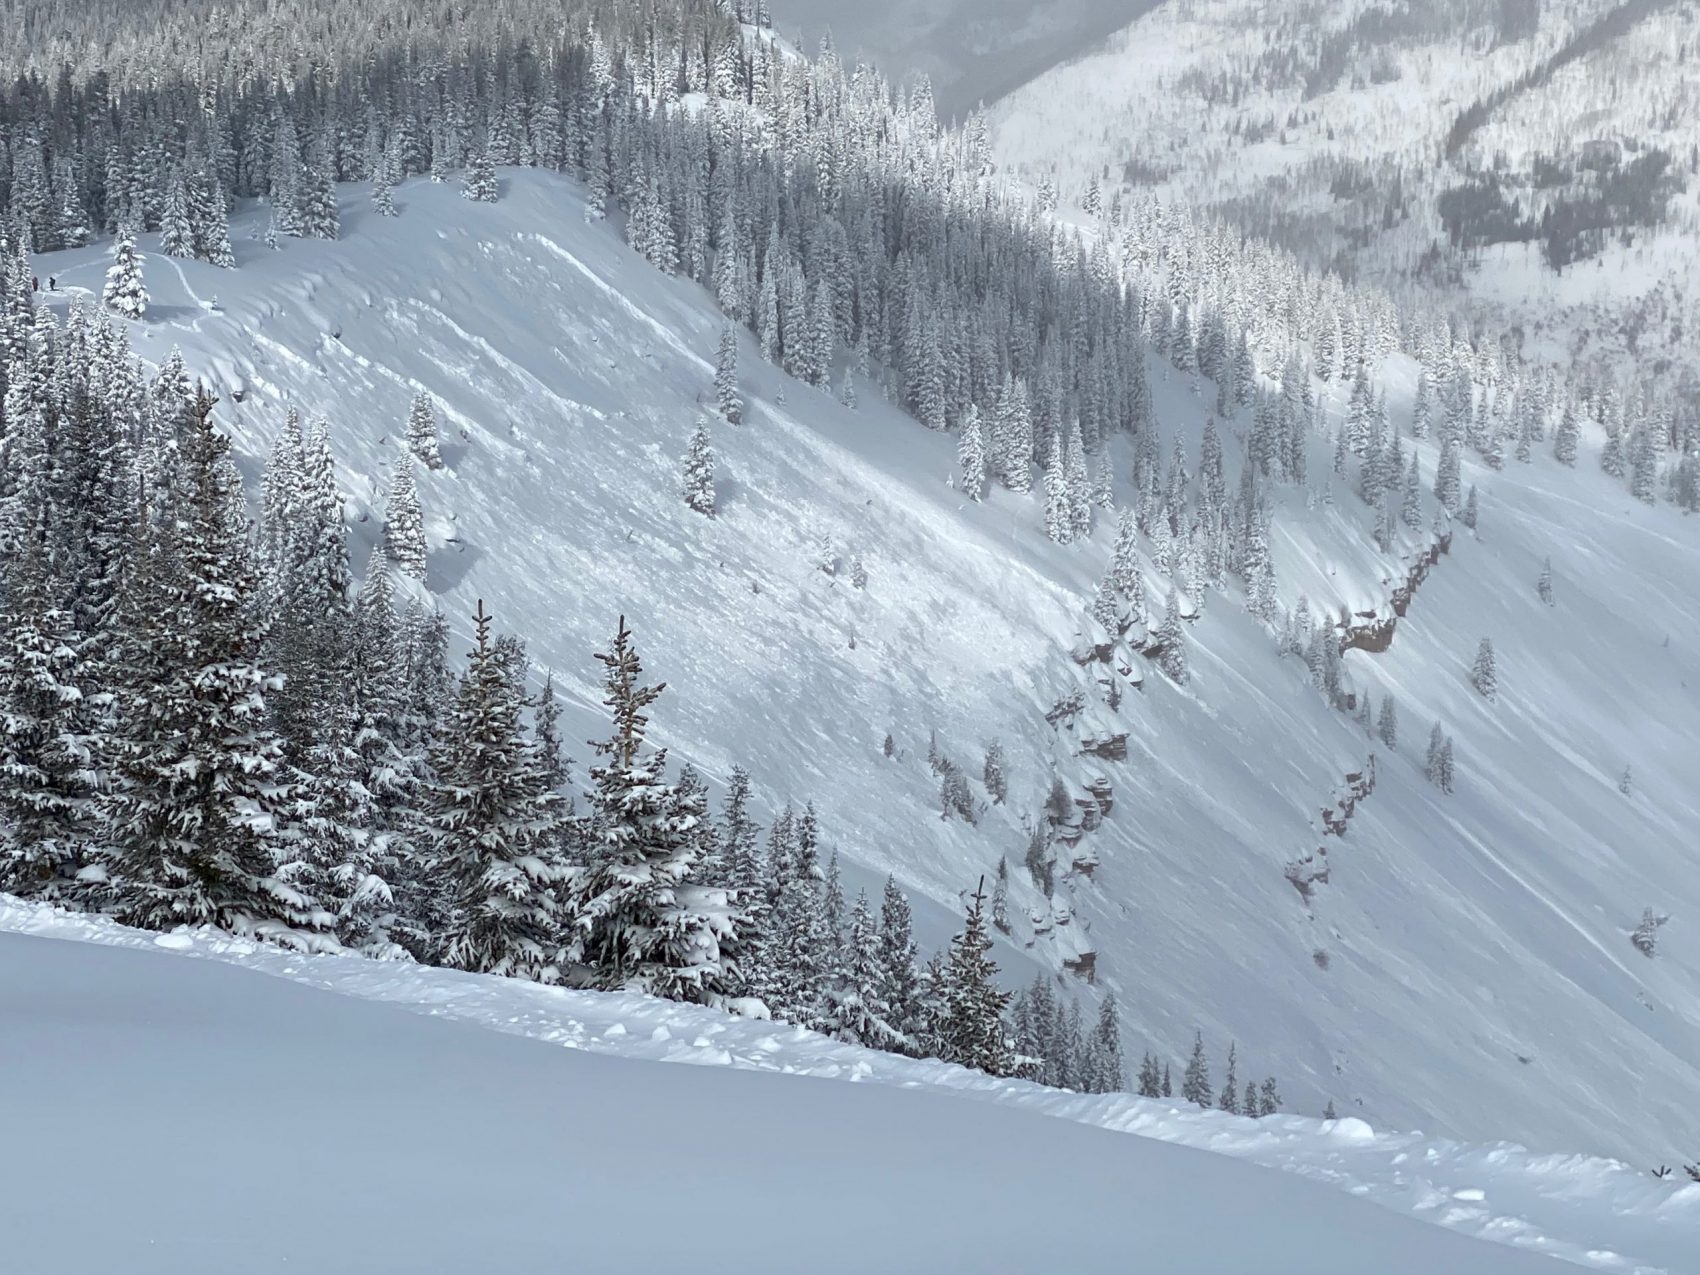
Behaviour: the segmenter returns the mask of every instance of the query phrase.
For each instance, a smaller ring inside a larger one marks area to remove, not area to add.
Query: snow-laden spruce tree
[[[1123,1091],[1126,1087],[1126,1077],[1116,1001],[1113,995],[1106,994],[1100,1008],[1099,1018],[1090,1038],[1084,1069],[1087,1091],[1097,1093],[1111,1093]]]
[[[1390,692],[1383,700],[1377,725],[1377,733],[1382,743],[1390,749],[1396,748],[1397,742],[1397,712],[1395,698]]]
[[[715,460],[705,424],[699,422],[693,434],[684,459],[681,480],[681,488],[687,506],[694,511],[712,518],[716,510],[714,479]]]
[[[406,428],[406,441],[409,450],[418,461],[433,471],[442,469],[445,464],[440,453],[437,422],[429,395],[422,391],[415,394],[411,403]]]
[[[114,249],[113,263],[108,269],[102,295],[103,305],[127,319],[138,320],[145,316],[149,298],[143,286],[142,267],[142,255],[136,250],[134,231],[125,228],[120,230]]]
[[[665,687],[641,685],[642,667],[622,615],[609,651],[596,656],[605,667],[605,700],[612,719],[611,738],[595,745],[603,763],[591,769],[592,847],[587,861],[567,887],[571,957],[595,986],[638,990],[666,998],[710,1004],[720,1003],[736,989],[737,969],[731,954],[737,939],[736,918],[726,891],[697,885],[694,829],[704,815],[699,796],[684,797],[664,777],[666,750],[645,753],[646,712]]]
[[[1460,510],[1461,490],[1461,456],[1459,443],[1449,438],[1443,446],[1436,472],[1434,493],[1444,509],[1450,513],[1456,513]]]
[[[1550,557],[1543,561],[1543,567],[1537,582],[1537,594],[1540,600],[1549,607],[1554,605],[1553,583]]]
[[[1237,1067],[1237,1043],[1231,1042],[1226,1067],[1226,1073],[1217,1103],[1221,1110],[1230,1114],[1240,1114],[1240,1096],[1238,1090]],[[1255,1104],[1247,1103],[1247,1114],[1256,1115]]]
[[[394,201],[392,184],[385,170],[384,166],[380,165],[379,169],[373,176],[371,190],[371,200],[374,210],[379,216],[394,217],[399,215],[399,211]]]
[[[189,258],[195,255],[194,231],[190,216],[188,191],[181,170],[174,168],[167,181],[165,203],[160,215],[160,250],[167,256],[177,258]]]
[[[919,1054],[926,1026],[918,962],[918,948],[912,934],[912,911],[907,897],[897,885],[893,877],[888,876],[882,898],[879,925],[879,980],[881,1001],[885,1007],[887,1022],[898,1034],[902,1043],[892,1046],[896,1052]]]
[[[736,324],[729,321],[722,326],[717,352],[714,385],[718,411],[729,424],[738,424],[742,421],[743,403],[739,393],[737,369],[738,341]]]
[[[487,146],[483,144],[475,144],[468,155],[462,190],[463,195],[466,199],[477,202],[497,202],[499,195],[499,187]]]
[[[1480,643],[1470,673],[1470,681],[1477,692],[1490,702],[1497,698],[1497,683],[1496,662],[1491,638],[1483,637]]]
[[[229,458],[230,440],[212,424],[212,399],[202,392],[183,424],[173,505],[160,520],[142,519],[141,542],[120,596],[127,637],[120,674],[120,729],[112,762],[113,782],[102,801],[114,913],[128,924],[158,929],[181,923],[202,924],[308,946],[322,942],[333,920],[317,903],[277,877],[279,867],[295,859],[299,803],[284,771],[282,745],[270,726],[265,696],[279,681],[253,663],[259,645],[252,608],[254,576],[248,553],[246,524],[235,519],[241,480]]]
[[[833,1016],[836,1026],[835,1035],[844,1040],[876,1049],[895,1050],[903,1043],[902,1038],[889,1022],[889,1009],[884,1000],[879,931],[865,891],[860,893],[851,909],[844,947],[843,980],[834,997]]]
[[[435,778],[429,808],[427,842],[433,877],[442,894],[442,931],[437,937],[437,955],[444,963],[465,970],[556,982],[562,974],[562,931],[555,890],[564,875],[548,844],[552,807],[560,798],[545,786],[541,761],[523,727],[522,716],[527,707],[522,651],[502,649],[491,637],[491,620],[480,599],[475,617],[475,642],[433,755]]]
[[[958,445],[959,487],[970,500],[979,501],[983,495],[985,484],[987,457],[983,427],[978,407],[971,404],[961,424]]]
[[[1012,1062],[1005,1036],[1003,1014],[1010,997],[996,985],[997,966],[990,958],[991,941],[984,912],[984,883],[974,893],[963,930],[951,940],[942,985],[934,990],[939,1007],[938,1040],[941,1058],[997,1076],[1008,1075]]]
[[[1573,467],[1577,458],[1580,435],[1580,427],[1574,403],[1567,400],[1564,411],[1554,435],[1554,457],[1562,464]]]
[[[44,547],[33,539],[21,545],[10,527],[5,535],[11,555],[0,590],[7,602],[0,614],[0,891],[72,904],[88,894],[79,878],[96,837],[93,805],[100,783],[100,756],[108,742],[101,735],[105,714],[96,691],[102,675],[91,641],[77,629],[72,614],[50,604]],[[22,487],[26,500],[45,498],[46,493],[30,484]]]
[[[1212,1106],[1213,1093],[1201,1033],[1195,1033],[1195,1041],[1182,1081],[1181,1096],[1184,1100],[1205,1108]]]
[[[982,781],[994,804],[1003,804],[1007,795],[1007,780],[1005,772],[1005,756],[1000,741],[993,739],[986,748],[982,774]]]
[[[1065,440],[1060,434],[1053,434],[1044,477],[1045,506],[1044,513],[1046,532],[1051,539],[1060,544],[1071,544],[1075,536]]]
[[[386,551],[399,570],[410,578],[423,581],[426,577],[428,564],[427,547],[422,515],[414,479],[411,456],[404,455],[398,459],[392,478],[385,515],[384,542]]]
[[[1165,675],[1178,684],[1185,685],[1190,679],[1184,624],[1182,620],[1178,592],[1171,585],[1165,608],[1165,615],[1156,635],[1159,667]]]

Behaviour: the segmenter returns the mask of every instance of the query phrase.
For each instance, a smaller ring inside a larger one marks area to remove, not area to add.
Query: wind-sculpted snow
[[[1327,705],[1234,592],[1209,594],[1189,633],[1192,681],[1178,688],[1152,668],[1115,710],[1095,703],[1093,728],[1126,735],[1127,759],[1080,758],[1045,718],[1085,677],[1070,657],[1115,535],[1108,519],[1068,549],[1046,540],[1039,499],[998,490],[973,505],[951,486],[957,442],[891,410],[863,379],[855,412],[739,351],[746,424],[711,423],[719,511],[711,520],[687,509],[678,484],[688,438],[715,402],[710,373],[722,321],[700,289],[655,273],[586,210],[574,183],[544,172],[503,172],[501,203],[476,205],[422,179],[398,188],[399,219],[370,214],[364,187],[341,187],[343,239],[262,245],[263,209],[235,217],[236,272],[160,258],[155,235],[140,239],[153,306],[130,338],[155,363],[175,345],[218,394],[245,473],[256,475],[289,406],[329,419],[358,564],[376,539],[412,393],[429,392],[446,424],[442,470],[418,473],[432,593],[464,637],[479,597],[570,700],[562,734],[581,762],[604,731],[593,659],[623,612],[664,695],[653,711],[654,737],[717,781],[743,763],[765,808],[812,799],[853,892],[893,872],[917,898],[920,941],[931,951],[960,923],[959,894],[1009,861],[1011,934],[995,954],[1012,985],[1093,952],[1096,986],[1068,977],[1067,995],[1117,995],[1128,1051],[1177,1059],[1200,1029],[1218,1069],[1232,1039],[1246,1076],[1276,1075],[1289,1109],[1316,1116],[1327,1106],[1380,1125],[1618,1155],[1644,1168],[1700,1155],[1700,878],[1691,864],[1700,824],[1692,777],[1700,739],[1700,566],[1691,528],[1668,504],[1646,510],[1597,474],[1591,439],[1574,473],[1547,460],[1497,473],[1464,463],[1483,500],[1478,533],[1460,529],[1385,653],[1346,656],[1355,685],[1399,701],[1399,744],[1391,751]],[[1273,553],[1280,601],[1334,614],[1383,606],[1429,528],[1382,554],[1369,539],[1374,517],[1345,480],[1327,481],[1329,448],[1317,434],[1310,490],[1274,486]],[[1115,808],[1082,843],[1097,862],[1045,899],[1021,865],[1033,824],[1056,775],[1109,781]],[[1307,909],[1283,869],[1319,844],[1321,807],[1375,748],[1377,791],[1329,848],[1330,877]],[[924,761],[931,739],[972,778],[988,742],[1001,740],[1011,793],[969,823],[940,817],[939,780]],[[1161,453],[1180,434],[1194,461],[1214,390],[1151,362]],[[58,309],[100,287],[104,249],[41,256],[42,301]],[[1458,792],[1449,798],[1424,781],[1422,747],[1436,718],[1457,741]],[[1465,675],[1484,635],[1501,662],[1498,703],[1477,697]],[[1628,939],[1644,907],[1672,916],[1650,961]],[[1397,359],[1377,371],[1402,421],[1412,369]],[[1220,427],[1235,484],[1243,416]],[[1118,498],[1128,499],[1129,448],[1114,440]],[[1534,582],[1551,556],[1555,605],[1541,603]],[[1146,559],[1146,586],[1159,608],[1168,583]],[[1419,445],[1424,484],[1435,474],[1432,444]]]
[[[405,1271],[580,1269],[642,1271],[687,1258],[693,1271],[760,1271],[809,1270],[1111,1271],[1142,1261],[1170,1271],[1515,1272],[1560,1269],[1535,1254],[1609,1271],[1700,1271],[1700,1185],[1676,1186],[1614,1162],[1378,1132],[1359,1119],[1242,1118],[1117,1095],[1081,1096],[846,1046],[808,1032],[632,995],[584,993],[359,957],[303,957],[208,930],[151,934],[0,897],[0,1050],[13,1100],[0,1107],[9,1254],[29,1270],[182,1272],[291,1269]],[[396,1009],[453,1022],[417,1024]]]

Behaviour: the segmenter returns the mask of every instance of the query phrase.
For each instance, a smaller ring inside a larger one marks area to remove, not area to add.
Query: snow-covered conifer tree
[[[1190,679],[1189,664],[1186,647],[1186,640],[1177,590],[1171,585],[1165,608],[1165,615],[1156,635],[1159,666],[1167,677],[1184,686]]]
[[[596,657],[605,666],[605,701],[612,718],[612,737],[595,745],[604,762],[591,770],[595,846],[568,888],[572,956],[598,986],[638,990],[673,999],[717,1004],[736,988],[737,970],[731,955],[737,939],[735,916],[726,892],[695,884],[696,826],[705,815],[699,798],[685,798],[664,778],[665,750],[645,755],[646,711],[665,687],[641,685],[642,667],[622,615],[609,651]]]
[[[229,461],[229,439],[212,424],[212,399],[202,392],[184,423],[174,507],[166,524],[141,530],[155,539],[138,554],[124,585],[122,605],[127,631],[113,785],[102,801],[116,915],[145,929],[197,923],[308,945],[332,926],[329,914],[277,876],[293,856],[292,796],[282,770],[282,746],[268,726],[265,697],[279,682],[252,662],[259,643],[250,606],[255,585],[243,527],[231,517],[239,477]]]
[[[497,202],[499,195],[499,186],[487,146],[483,144],[477,144],[472,148],[467,160],[462,189],[463,197],[475,202]]]
[[[988,955],[992,946],[983,909],[985,899],[983,885],[973,895],[964,930],[952,938],[942,986],[937,990],[940,1012],[938,1030],[941,1058],[997,1076],[1008,1075],[1012,1063],[1004,1033],[1003,1013],[1010,997],[996,985],[997,968]]]
[[[1396,748],[1397,742],[1397,713],[1395,697],[1389,693],[1383,700],[1377,725],[1377,733],[1383,744],[1390,749]]]
[[[973,501],[980,501],[984,490],[987,459],[984,435],[978,406],[970,404],[961,426],[958,445],[959,482],[962,491]]]
[[[103,305],[127,319],[138,320],[145,316],[149,298],[143,286],[142,273],[142,256],[136,249],[134,233],[122,229],[115,244],[113,264],[108,269],[102,296]]]
[[[1201,1033],[1195,1033],[1195,1042],[1182,1080],[1181,1098],[1206,1109],[1212,1105],[1213,1095]]]
[[[563,873],[546,843],[550,809],[559,798],[545,786],[540,756],[523,729],[522,715],[529,706],[524,690],[523,651],[506,654],[491,636],[491,619],[480,599],[475,617],[475,642],[433,755],[435,774],[428,818],[428,840],[433,877],[443,896],[443,930],[435,943],[442,962],[471,972],[494,973],[552,983],[562,974],[561,930],[555,891]]]
[[[738,424],[742,421],[743,404],[738,391],[737,368],[737,356],[738,346],[736,325],[729,321],[722,328],[718,347],[714,382],[718,409],[727,423]]]
[[[694,511],[712,518],[716,511],[714,480],[715,461],[705,424],[699,422],[692,436],[683,464],[681,485],[686,505]]]
[[[402,573],[418,581],[426,578],[428,564],[427,547],[422,514],[417,495],[411,456],[403,455],[398,460],[392,478],[385,515],[384,540],[386,552]]]
[[[1221,1110],[1230,1114],[1240,1114],[1237,1072],[1237,1044],[1231,1041],[1226,1068],[1226,1074],[1220,1093],[1218,1103]],[[1254,1109],[1250,1114],[1256,1114]]]
[[[406,427],[406,440],[409,452],[429,469],[434,471],[443,468],[444,464],[439,447],[437,422],[430,398],[426,393],[418,392],[412,399]]]
[[[1007,781],[1004,768],[1005,762],[1003,750],[1000,742],[995,739],[987,746],[983,767],[982,780],[994,804],[1003,804],[1007,795]]]
[[[1479,694],[1491,702],[1497,698],[1497,683],[1496,664],[1493,646],[1490,638],[1484,636],[1480,643],[1470,672],[1470,681]]]

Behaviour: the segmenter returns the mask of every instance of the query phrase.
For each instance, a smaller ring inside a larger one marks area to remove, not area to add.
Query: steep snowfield
[[[854,412],[742,354],[747,424],[715,427],[722,513],[712,521],[688,512],[677,492],[678,461],[708,392],[719,319],[698,289],[650,271],[604,225],[586,222],[576,186],[548,174],[508,173],[499,205],[469,205],[452,188],[408,183],[397,221],[371,215],[361,188],[344,188],[344,240],[260,245],[255,213],[236,220],[237,273],[148,256],[153,309],[131,337],[155,361],[176,345],[213,382],[252,473],[290,404],[331,419],[358,559],[373,541],[410,394],[426,388],[447,411],[446,470],[419,476],[433,547],[428,585],[461,630],[480,596],[575,700],[568,740],[597,738],[593,652],[626,613],[651,673],[671,688],[654,713],[656,736],[717,780],[742,762],[769,803],[812,798],[857,887],[891,871],[922,896],[922,940],[936,945],[977,877],[1011,861],[1013,937],[998,955],[1014,981],[1095,948],[1098,984],[1119,996],[1130,1050],[1180,1055],[1200,1028],[1217,1063],[1237,1039],[1242,1076],[1276,1074],[1291,1111],[1361,1115],[1375,1124],[1674,1164],[1700,1151],[1700,879],[1691,860],[1700,830],[1700,567],[1692,528],[1668,508],[1642,509],[1594,472],[1591,451],[1574,475],[1550,463],[1464,475],[1483,486],[1480,538],[1460,530],[1382,656],[1348,655],[1354,679],[1398,697],[1402,732],[1396,758],[1324,702],[1231,597],[1213,595],[1192,631],[1194,682],[1182,690],[1147,669],[1143,689],[1092,717],[1130,735],[1127,761],[1075,760],[1075,735],[1046,725],[1046,710],[1085,681],[1068,656],[1113,531],[1066,550],[1045,540],[1035,499],[1002,493],[966,508],[950,485],[955,442],[894,413],[864,384]],[[1363,609],[1385,601],[1394,564],[1369,544],[1370,512],[1341,484],[1328,504],[1285,490],[1274,545],[1282,598]],[[1096,873],[1065,877],[1048,908],[1020,867],[1028,832],[1058,767],[1074,791],[1096,774],[1111,781],[1116,807],[1082,842]],[[1001,737],[1009,757],[1011,798],[972,826],[938,818],[937,782],[923,760],[935,729],[940,749],[977,777],[985,742]],[[1158,422],[1195,440],[1214,394],[1154,370]],[[1321,838],[1319,811],[1375,748],[1379,781],[1341,839]],[[1422,747],[1437,716],[1457,738],[1459,792],[1444,798],[1421,777]],[[94,248],[39,259],[69,293],[98,288],[105,257]],[[1282,868],[1328,843],[1331,878],[1307,909]],[[1482,635],[1499,650],[1501,698],[1485,705],[1464,678]],[[1639,955],[1626,936],[1647,905],[1670,915],[1656,960]],[[1554,558],[1557,607],[1541,606],[1533,585],[1545,555]],[[851,558],[865,564],[867,587],[852,587]],[[1396,402],[1410,369],[1391,369]]]
[[[1700,1185],[1664,1185],[1625,1165],[1376,1133],[1358,1120],[1242,1119],[1117,1096],[1076,1097],[837,1045],[811,1034],[636,997],[589,994],[356,958],[301,958],[205,932],[151,935],[0,899],[0,1050],[9,1100],[0,1104],[8,1270],[50,1272],[395,1272],[532,1271],[1111,1272],[1152,1264],[1170,1272],[1514,1273],[1566,1270],[1561,1258],[1606,1271],[1700,1270]]]

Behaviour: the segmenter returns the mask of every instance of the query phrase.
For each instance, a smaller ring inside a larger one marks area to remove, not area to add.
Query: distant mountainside
[[[1066,199],[1078,200],[1088,182],[1178,199],[1291,249],[1313,265],[1390,288],[1411,303],[1456,313],[1467,323],[1511,330],[1530,353],[1604,377],[1634,379],[1690,404],[1700,402],[1700,285],[1700,10],[1657,0],[1507,0],[1503,2],[1256,5],[1246,0],[1159,5],[1102,45],[1002,99],[993,110],[993,151],[1015,174],[1058,182]]]
[[[1110,36],[1161,0],[922,0],[901,4],[888,0],[848,6],[837,0],[770,0],[774,28],[786,36],[801,35],[803,48],[812,49],[828,33],[845,56],[868,59],[897,80],[926,75],[942,117],[959,120],[980,104],[993,102]]]

